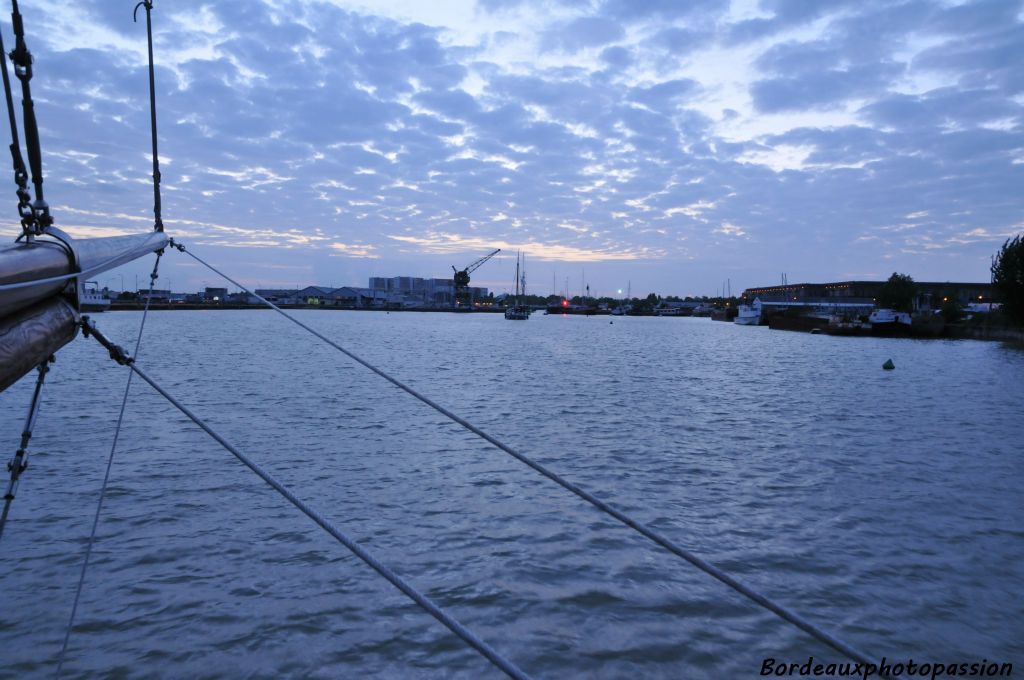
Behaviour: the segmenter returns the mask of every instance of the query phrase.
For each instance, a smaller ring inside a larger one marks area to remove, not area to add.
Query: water
[[[1020,415],[1024,410],[1024,352],[996,343],[833,338],[689,319],[543,317],[513,324],[496,315],[399,314],[299,311],[307,322],[499,437],[872,655],[946,662],[995,660],[1024,663],[1024,474]],[[838,654],[593,509],[268,311],[151,313],[140,365],[228,438],[535,678],[755,678],[764,659],[842,661]],[[498,677],[493,668],[290,506],[140,382],[135,383],[65,670],[67,677]],[[31,459],[0,546],[0,676],[24,678],[53,674],[126,376],[95,342],[79,339],[62,351],[46,386]],[[29,378],[0,395],[0,433],[13,453],[32,386]],[[132,346],[138,313],[98,314],[98,325],[124,346]],[[880,370],[890,356],[898,369]]]

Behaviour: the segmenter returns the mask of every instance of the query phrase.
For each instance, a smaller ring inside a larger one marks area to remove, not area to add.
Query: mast
[[[524,298],[526,295],[525,266],[525,253],[522,256],[522,263],[521,284],[521,294]]]
[[[515,277],[515,304],[518,305],[519,303],[520,288],[519,287],[520,265],[520,254],[517,250],[516,274]]]

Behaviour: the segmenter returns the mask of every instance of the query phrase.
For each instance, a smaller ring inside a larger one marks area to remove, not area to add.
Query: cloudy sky
[[[733,290],[772,283],[885,277],[897,270],[920,280],[987,280],[990,257],[1007,237],[1024,230],[1024,6],[1021,1],[573,0],[546,2],[494,0],[360,2],[156,0],[154,13],[165,221],[169,232],[246,282],[265,286],[366,284],[368,275],[444,276],[495,248],[526,251],[532,293],[588,283],[595,293],[612,294],[631,283],[633,294],[715,294],[728,278]],[[24,0],[22,8],[37,70],[33,82],[43,143],[47,195],[58,226],[80,237],[144,231],[152,226],[144,23],[132,24],[130,0]],[[163,272],[177,291],[218,283],[174,254]],[[481,267],[473,281],[500,291],[511,286],[514,259],[502,258]],[[100,284],[132,287],[148,263],[109,274]],[[12,179],[1,230],[18,234]],[[14,42],[7,22],[2,24],[8,50]]]

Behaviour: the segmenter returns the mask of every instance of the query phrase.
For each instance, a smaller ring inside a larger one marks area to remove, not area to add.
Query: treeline
[[[992,278],[994,287],[1003,304],[1003,311],[1007,319],[1012,323],[1020,327],[1024,327],[1024,233],[1012,239],[1008,239],[993,260],[992,269]]]
[[[986,315],[984,321],[990,324],[1024,327],[1024,233],[1006,241],[993,259],[991,270],[994,297],[1000,302],[999,308]],[[878,306],[909,312],[913,310],[917,287],[913,279],[908,275],[894,272],[879,292],[877,299]],[[941,312],[947,323],[957,323],[965,318],[964,306],[951,294],[943,296]]]
[[[648,296],[641,298],[623,298],[574,296],[568,299],[571,305],[579,307],[606,307],[611,310],[627,304],[637,311],[648,309],[652,311],[665,303],[676,302],[696,302],[719,306],[734,306],[739,303],[738,297],[712,297],[704,296],[694,297],[690,296],[684,297],[671,295],[667,296],[661,296],[651,292]],[[560,295],[527,295],[522,297],[523,303],[533,306],[558,306],[564,298]]]

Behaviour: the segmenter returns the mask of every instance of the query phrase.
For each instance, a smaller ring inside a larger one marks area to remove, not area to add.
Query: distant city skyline
[[[504,252],[473,275],[473,283],[500,293],[513,287],[514,251],[525,251],[530,292],[581,291],[587,281],[595,295],[713,295],[730,279],[733,292],[781,281],[883,280],[896,270],[920,280],[987,281],[990,258],[1005,240],[1024,228],[1024,7],[1018,0],[808,3],[796,0],[705,0],[695,3],[464,0],[436,3],[347,1],[218,3],[156,0],[154,11],[164,221],[169,232],[250,286],[361,285],[372,276],[444,277],[497,247]],[[152,225],[145,29],[131,21],[132,2],[39,0],[22,4],[28,45],[35,55],[34,91],[42,141],[47,195],[57,226],[80,238],[144,231]],[[159,286],[193,290],[223,284],[177,253],[166,254]],[[12,178],[0,229],[12,238],[19,232]],[[152,261],[141,261],[106,276],[147,280]]]

